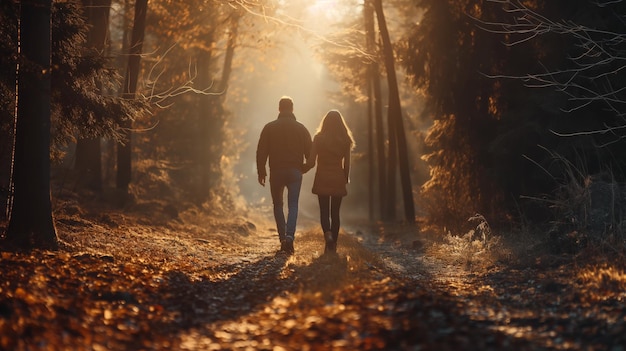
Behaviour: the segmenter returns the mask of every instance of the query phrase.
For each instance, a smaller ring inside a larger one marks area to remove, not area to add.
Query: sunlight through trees
[[[453,349],[465,350],[624,349],[626,318],[623,307],[626,284],[626,199],[624,21],[626,0],[78,0],[0,0],[0,305],[0,350],[54,349],[102,350],[157,349],[338,349]],[[328,111],[339,109],[353,135],[349,176],[338,178],[349,194],[341,200],[341,234],[327,242],[319,225],[322,204],[313,193],[314,171],[303,173],[291,256],[279,251],[271,194],[257,183],[255,148],[263,127],[278,116],[277,102],[281,96],[293,97],[295,118],[313,134]]]
[[[355,173],[349,205],[355,218],[412,223],[417,219],[449,226],[464,226],[466,218],[480,212],[494,224],[531,218],[540,222],[556,215],[544,198],[563,201],[555,191],[573,181],[585,189],[588,180],[622,182],[620,86],[618,13],[623,5],[620,0],[603,7],[584,5],[590,17],[560,3],[500,1],[371,1],[257,2],[245,1],[139,2],[96,0],[53,4],[51,12],[51,43],[50,142],[51,179],[60,189],[76,188],[117,204],[132,205],[149,198],[176,213],[187,207],[240,209],[267,204],[268,199],[253,187],[251,145],[264,122],[275,114],[271,101],[282,94],[295,95],[297,117],[312,130],[328,109],[339,108],[356,133]],[[2,130],[8,137],[4,151],[3,193],[9,210],[14,198],[12,178],[13,128],[21,124],[15,98],[14,72],[4,71],[1,86],[11,96],[2,102]],[[17,18],[11,18],[10,5],[4,4],[2,50],[14,53],[2,58],[18,71],[25,70],[10,39],[17,35]],[[304,199],[303,210],[310,213],[312,206]],[[524,21],[511,22],[518,14]],[[579,176],[569,177],[574,168]]]

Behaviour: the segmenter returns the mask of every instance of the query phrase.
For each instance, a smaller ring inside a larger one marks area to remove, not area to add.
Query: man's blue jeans
[[[270,170],[270,187],[273,204],[273,210],[278,232],[279,238],[281,242],[288,240],[294,241],[298,211],[298,204],[302,181],[302,173],[300,169],[291,168],[287,169]],[[284,189],[287,188],[287,194],[288,214],[287,219],[285,222],[283,199]]]

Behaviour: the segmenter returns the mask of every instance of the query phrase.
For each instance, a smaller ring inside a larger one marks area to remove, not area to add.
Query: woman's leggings
[[[322,228],[324,232],[331,231],[335,242],[337,241],[338,234],[340,226],[340,208],[343,196],[326,196],[318,195],[318,198],[320,210],[320,220]]]

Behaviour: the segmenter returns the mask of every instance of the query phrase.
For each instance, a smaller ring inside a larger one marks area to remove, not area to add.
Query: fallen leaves
[[[256,226],[240,218],[232,222],[216,219],[195,224],[182,213],[184,221],[157,227],[142,224],[130,215],[109,213],[106,223],[96,223],[88,218],[60,223],[67,248],[58,252],[36,251],[25,253],[0,252],[0,349],[14,350],[61,349],[86,350],[172,349],[197,350],[247,349],[262,350],[399,350],[412,349],[465,350],[608,349],[625,341],[626,315],[623,307],[624,271],[611,266],[576,270],[569,266],[539,267],[499,267],[471,274],[455,267],[433,269],[436,258],[423,257],[394,243],[388,246],[382,241],[342,234],[337,256],[320,255],[324,240],[315,229],[298,233],[295,256],[274,256],[277,246],[276,233],[253,230]]]

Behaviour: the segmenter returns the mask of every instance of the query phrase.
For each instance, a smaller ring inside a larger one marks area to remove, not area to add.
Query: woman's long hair
[[[325,116],[319,126],[315,135],[319,140],[324,142],[328,146],[338,148],[344,151],[343,147],[348,147],[353,150],[355,143],[351,131],[348,127],[341,113],[337,110],[330,110]]]

